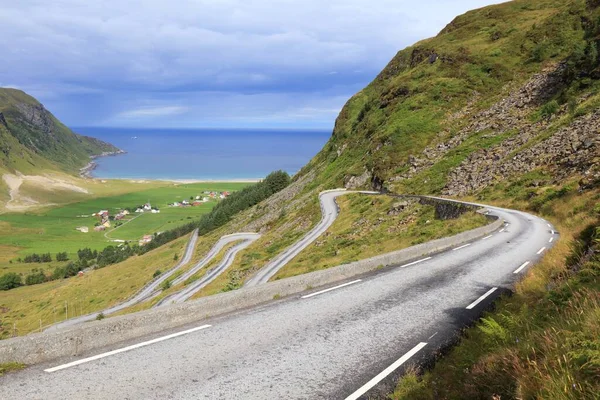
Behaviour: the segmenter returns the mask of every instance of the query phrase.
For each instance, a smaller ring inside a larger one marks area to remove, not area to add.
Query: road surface
[[[198,239],[198,231],[197,229],[192,232],[189,240],[186,246],[183,256],[177,265],[168,271],[159,276],[144,287],[128,300],[104,310],[81,316],[69,319],[53,325],[46,329],[46,331],[52,331],[57,329],[75,325],[88,321],[95,320],[100,313],[106,316],[117,312],[153,297],[160,293],[160,285],[181,268],[190,262]]]
[[[203,322],[79,356],[33,366],[0,378],[0,398],[67,399],[356,399],[363,395],[372,396],[394,381],[404,367],[431,354],[454,337],[467,321],[476,318],[495,297],[508,288],[556,242],[557,234],[547,222],[526,213],[489,207],[490,212],[504,219],[508,224],[486,237],[430,257],[374,272],[351,280],[272,302],[266,305],[207,320]]]
[[[312,243],[328,229],[338,217],[339,209],[335,199],[340,196],[351,193],[380,194],[377,192],[366,191],[356,192],[351,192],[342,189],[323,192],[319,196],[321,206],[322,218],[316,227],[314,228],[301,239],[277,256],[270,262],[256,273],[256,275],[249,279],[245,285],[249,287],[268,282],[275,274],[302,251]]]
[[[259,238],[262,235],[248,233],[242,234],[240,233],[221,238],[202,261],[198,263],[195,267],[174,281],[174,284],[183,282],[211,261],[221,250],[227,244],[236,241],[242,241],[228,249],[223,258],[218,264],[198,280],[190,284],[183,289],[163,299],[154,306],[157,307],[184,302],[215,279],[232,264],[238,252],[246,248]]]

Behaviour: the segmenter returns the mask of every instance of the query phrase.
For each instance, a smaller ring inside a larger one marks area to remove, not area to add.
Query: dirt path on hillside
[[[28,183],[40,188],[44,191],[66,190],[81,193],[87,193],[89,191],[65,180],[49,176],[29,175],[24,175],[17,172],[16,174],[5,174],[1,177],[8,187],[10,199],[4,206],[6,211],[15,212],[22,212],[34,208],[52,205],[54,203],[44,203],[30,197],[24,196],[19,190],[24,183]]]

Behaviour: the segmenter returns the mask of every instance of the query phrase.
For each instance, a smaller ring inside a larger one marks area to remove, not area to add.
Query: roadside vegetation
[[[181,257],[190,235],[188,235],[143,255],[132,257],[118,264],[110,265],[105,268],[88,272],[81,276],[52,281],[36,285],[19,287],[0,294],[0,338],[3,339],[38,331],[52,324],[73,317],[99,311],[128,299],[152,279],[156,270],[167,271],[177,263],[174,256]]]
[[[436,220],[434,207],[420,204],[414,200],[400,199],[389,196],[373,196],[357,194],[351,194],[337,199],[342,213],[324,235],[308,247],[277,273],[273,279],[280,279],[344,264],[401,249],[436,239],[449,236],[485,225],[490,222],[484,216],[473,211],[467,212],[455,220]]]
[[[26,365],[21,363],[13,362],[9,362],[11,363],[6,363],[0,364],[0,376],[4,375],[4,374],[9,372],[21,370],[27,367],[26,366]]]
[[[434,220],[434,207],[421,205],[413,201],[384,196],[372,196],[357,194],[348,194],[337,199],[341,212],[334,224],[318,239],[283,268],[273,279],[278,279],[327,268],[363,259],[380,254],[400,249],[484,225],[488,222],[484,216],[473,212],[468,212],[456,220],[444,221]],[[193,299],[222,292],[239,289],[250,276],[308,232],[322,218],[316,195],[300,209],[281,214],[275,225],[257,241],[239,253],[231,266],[211,283],[196,294]]]
[[[405,399],[595,399],[600,391],[600,270],[600,189],[580,193],[571,181],[562,186],[545,186],[534,188],[529,185],[543,174],[539,171],[528,178],[508,185],[515,200],[506,197],[504,185],[500,185],[479,198],[500,205],[537,211],[556,225],[561,235],[560,239],[539,264],[533,267],[516,287],[515,293],[498,301],[494,312],[489,312],[473,327],[466,329],[460,343],[437,361],[432,371],[420,371],[415,369],[401,380],[391,399]],[[525,199],[534,191],[538,200],[527,203]]]
[[[37,284],[49,281],[71,277],[90,268],[100,268],[123,261],[135,254],[141,254],[157,246],[139,247],[136,241],[144,234],[154,234],[156,242],[165,243],[190,231],[179,232],[179,226],[188,224],[192,219],[207,213],[218,203],[211,201],[195,207],[166,207],[169,202],[178,201],[199,195],[206,191],[234,191],[249,186],[245,183],[211,183],[201,184],[174,185],[116,196],[99,198],[52,209],[40,214],[8,214],[0,215],[0,224],[4,229],[0,230],[0,283],[3,276],[12,283],[7,285],[0,284],[0,290],[6,290],[23,285]],[[75,228],[82,225],[92,225],[98,219],[90,214],[101,209],[119,210],[141,202],[150,202],[160,205],[163,211],[159,214],[143,213],[128,222],[126,226],[109,231],[115,235],[120,235],[120,229],[128,228],[130,232],[136,232],[135,240],[133,244],[127,242],[108,245],[104,232],[94,232],[91,228],[89,233],[77,232]],[[176,228],[164,232],[165,237],[155,236],[161,230],[172,226]],[[32,250],[49,250],[56,253],[23,253]],[[33,267],[31,263],[40,264]],[[24,254],[17,258],[16,254]]]

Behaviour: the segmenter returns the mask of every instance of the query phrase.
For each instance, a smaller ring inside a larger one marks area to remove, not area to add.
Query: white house
[[[161,213],[160,212],[160,210],[156,209],[152,209],[151,212],[153,214]]]

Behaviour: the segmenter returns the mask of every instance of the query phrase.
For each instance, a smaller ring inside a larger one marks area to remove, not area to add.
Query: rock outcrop
[[[53,136],[54,126],[54,122],[52,119],[51,115],[42,104],[38,104],[16,103],[15,105],[21,114],[23,122],[30,126],[39,130],[46,134]]]
[[[489,130],[491,135],[501,135],[509,131],[522,128],[526,124],[531,132],[538,132],[544,129],[549,125],[549,121],[545,120],[532,124],[529,117],[533,108],[537,108],[551,97],[561,87],[565,68],[562,63],[557,66],[549,67],[542,72],[535,75],[521,87],[514,90],[507,89],[508,95],[487,109],[472,115],[474,104],[480,97],[477,93],[463,110],[448,117],[448,121],[469,118],[469,122],[467,126],[448,139],[449,131],[442,131],[437,144],[426,148],[420,157],[410,156],[407,163],[409,167],[407,172],[392,179],[393,182],[411,178],[420,172],[431,167],[437,162],[443,159],[448,152],[462,144],[465,140],[474,134]]]
[[[552,135],[546,139],[534,144],[537,135],[530,129],[491,148],[478,151],[472,154],[457,168],[450,173],[446,187],[443,192],[445,195],[459,196],[479,190],[497,181],[528,172],[543,165],[553,172],[553,177],[557,183],[569,176],[577,174],[586,175],[593,182],[598,176],[598,165],[600,161],[600,110],[592,114],[582,117]]]

